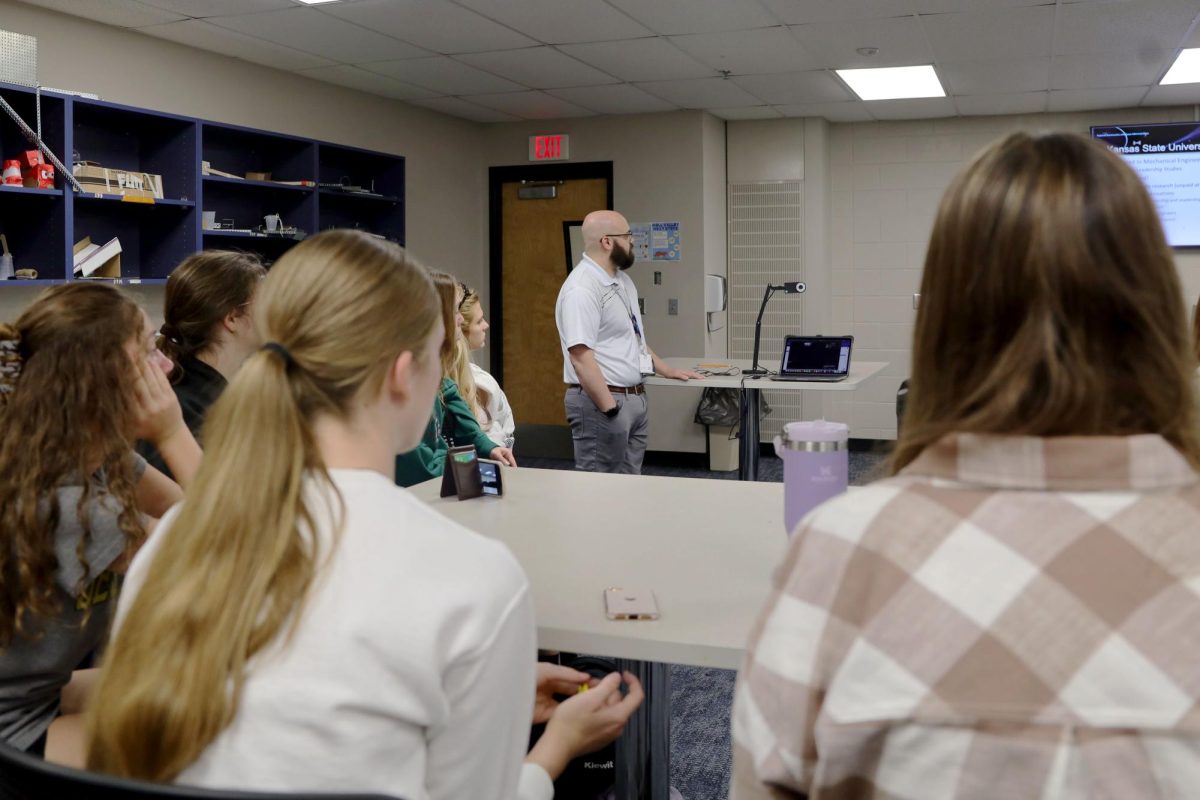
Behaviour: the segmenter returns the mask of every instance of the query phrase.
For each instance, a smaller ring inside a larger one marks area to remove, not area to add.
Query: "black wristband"
[[[619,405],[614,405],[613,407],[601,413],[609,419],[615,418],[619,413],[620,409]]]

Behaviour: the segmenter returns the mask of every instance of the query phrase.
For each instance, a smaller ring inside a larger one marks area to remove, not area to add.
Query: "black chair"
[[[78,770],[50,763],[9,746],[0,744],[0,797],[4,800],[397,800],[392,797],[376,794],[346,793],[269,793],[233,790],[212,790],[138,781]]]

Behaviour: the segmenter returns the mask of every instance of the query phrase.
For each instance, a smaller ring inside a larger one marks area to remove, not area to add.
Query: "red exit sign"
[[[569,134],[553,134],[551,135],[533,135],[529,137],[529,161],[556,161],[569,159]]]

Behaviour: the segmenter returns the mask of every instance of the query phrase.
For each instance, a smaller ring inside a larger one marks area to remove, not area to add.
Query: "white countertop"
[[[506,542],[523,566],[534,590],[540,648],[737,670],[752,625],[768,594],[771,573],[785,551],[782,484],[711,479],[628,476],[523,468],[503,470],[505,498],[439,499],[440,478],[419,485],[410,490],[446,515],[473,530]],[[615,621],[605,618],[602,591],[608,586],[647,587],[655,592],[661,615],[657,621]]]

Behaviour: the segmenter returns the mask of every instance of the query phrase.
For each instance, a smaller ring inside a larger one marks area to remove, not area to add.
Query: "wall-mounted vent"
[[[766,284],[805,280],[802,261],[803,181],[772,181],[728,184],[729,314],[729,351],[732,358],[748,359],[752,357],[755,322]],[[772,371],[778,368],[784,335],[800,333],[805,295],[787,295],[779,293],[770,301],[763,318],[759,363]],[[770,441],[784,422],[802,419],[801,393],[765,391],[764,397],[774,410],[762,425],[762,441]]]

